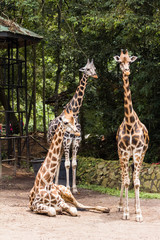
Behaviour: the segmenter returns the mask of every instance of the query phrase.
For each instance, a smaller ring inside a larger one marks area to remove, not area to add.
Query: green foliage
[[[120,190],[114,189],[116,188],[111,188],[95,185],[85,185],[79,184],[78,187],[80,188],[92,190],[97,191],[101,193],[107,194],[112,196],[116,196],[119,197],[120,195]],[[145,199],[160,199],[160,194],[158,193],[148,193],[140,191],[140,198]],[[130,198],[134,198],[135,196],[134,190],[130,190],[128,193],[128,197]]]
[[[150,141],[150,145],[145,158],[145,162],[156,162],[160,161],[159,150],[160,152],[160,130],[159,126],[160,116],[160,44],[159,40],[160,36],[160,2],[156,0],[151,1],[147,0],[99,0],[95,1],[87,0],[76,1],[70,0],[62,1],[62,6],[60,7],[60,1],[54,0],[48,0],[44,1],[44,16],[42,16],[42,1],[38,0],[19,0],[15,1],[3,0],[0,4],[0,12],[2,16],[7,16],[22,25],[28,29],[44,36],[45,49],[46,79],[46,99],[52,96],[55,90],[55,85],[58,67],[58,57],[60,57],[60,66],[61,70],[60,77],[59,93],[65,90],[69,92],[67,97],[71,98],[79,81],[79,74],[78,69],[85,65],[87,58],[93,58],[97,69],[98,79],[89,79],[85,95],[83,107],[83,114],[81,114],[81,123],[83,123],[83,131],[84,135],[90,134],[90,139],[85,140],[80,153],[91,156],[102,157],[106,159],[117,159],[117,154],[115,138],[117,130],[123,119],[123,96],[122,75],[113,59],[113,55],[119,55],[121,49],[128,49],[130,54],[138,56],[138,60],[131,65],[131,71],[130,82],[134,109],[137,113],[141,121],[145,124],[149,131]],[[38,129],[42,129],[42,66],[41,43],[37,47],[37,67],[36,71],[37,75],[37,119]],[[28,96],[29,103],[31,98],[33,84],[32,75],[33,56],[31,48],[28,48]],[[58,26],[58,13],[59,7],[61,12],[60,33]],[[101,138],[104,134],[105,140],[101,149]],[[59,112],[64,108],[62,107],[68,102],[64,102],[63,106],[59,107]],[[54,111],[54,107],[50,107],[50,112]],[[30,124],[30,131],[32,128],[32,118]],[[49,120],[53,118],[52,114]]]

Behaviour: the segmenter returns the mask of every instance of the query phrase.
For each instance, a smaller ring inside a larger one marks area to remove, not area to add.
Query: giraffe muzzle
[[[74,135],[76,136],[80,136],[80,132],[75,132]]]
[[[80,132],[76,131],[71,131],[70,133],[76,136],[80,136]]]
[[[92,76],[94,78],[98,78],[98,75],[96,74]]]
[[[129,76],[130,75],[130,71],[129,70],[125,70],[124,73],[125,75]]]

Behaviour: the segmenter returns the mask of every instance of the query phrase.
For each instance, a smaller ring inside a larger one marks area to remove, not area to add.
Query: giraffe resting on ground
[[[84,94],[86,88],[87,82],[88,77],[98,78],[95,69],[95,67],[92,59],[91,63],[88,59],[86,66],[82,68],[78,71],[82,71],[83,75],[79,85],[73,97],[70,101],[65,107],[66,111],[72,110],[76,125],[76,126],[80,133],[81,127],[78,120],[78,116],[80,109],[82,105]],[[65,159],[66,177],[66,187],[70,190],[69,177],[70,159],[69,154],[70,148],[72,143],[72,189],[73,193],[77,193],[76,180],[76,172],[77,160],[76,158],[78,149],[81,139],[80,135],[78,137],[72,134],[68,131],[66,131],[64,135],[63,144],[63,148],[61,154],[60,161],[64,150],[65,155]],[[60,121],[59,119],[61,118],[61,113],[60,116],[59,116],[50,122],[48,131],[47,136],[47,141],[50,143],[52,140],[55,133],[55,131]],[[59,173],[60,167],[60,162],[59,163],[56,176],[55,183],[58,184]]]
[[[140,206],[139,193],[140,182],[139,178],[140,170],[144,157],[148,147],[149,139],[148,132],[146,128],[140,121],[136,113],[133,108],[130,89],[129,84],[129,79],[130,71],[129,64],[135,61],[138,57],[132,56],[130,57],[127,50],[124,55],[123,50],[121,50],[121,56],[115,56],[114,58],[116,62],[120,63],[120,67],[123,74],[124,101],[124,119],[118,130],[117,135],[118,152],[121,168],[121,175],[122,179],[120,199],[119,206],[119,210],[121,210],[123,206],[123,191],[125,187],[125,202],[123,212],[123,219],[129,219],[128,195],[128,189],[130,182],[128,171],[129,158],[133,157],[134,168],[133,179],[134,183],[135,195],[135,205],[136,221],[143,221],[143,219]]]
[[[94,210],[104,212],[109,212],[109,209],[99,206],[95,207],[89,206],[85,206],[77,201],[73,196],[69,189],[64,186],[54,184],[53,181],[58,164],[61,153],[62,143],[65,132],[68,131],[78,137],[80,134],[77,129],[75,124],[75,120],[73,116],[73,112],[71,110],[68,114],[65,109],[61,115],[60,121],[55,132],[54,136],[46,157],[41,167],[38,172],[35,180],[34,185],[30,192],[29,200],[30,208],[33,212],[38,213],[46,214],[49,216],[54,216],[58,213],[66,212],[73,216],[77,216],[77,210],[75,207],[88,210]],[[68,202],[76,207],[70,206],[65,202]]]

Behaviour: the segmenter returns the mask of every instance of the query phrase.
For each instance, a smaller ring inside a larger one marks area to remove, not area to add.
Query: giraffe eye
[[[69,122],[64,122],[65,125],[69,124],[67,123]]]

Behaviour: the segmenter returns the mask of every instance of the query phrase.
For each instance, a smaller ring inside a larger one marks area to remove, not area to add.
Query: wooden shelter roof
[[[24,28],[20,26],[16,23],[11,20],[0,17],[0,48],[6,48],[10,40],[11,41],[16,43],[18,42],[19,47],[23,47],[24,45],[24,40],[26,40],[27,45],[33,44],[38,42],[43,39],[43,37],[35,33]],[[15,47],[14,45],[13,47]]]

